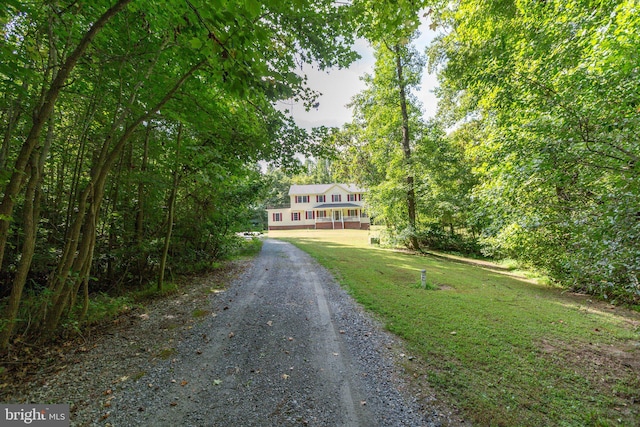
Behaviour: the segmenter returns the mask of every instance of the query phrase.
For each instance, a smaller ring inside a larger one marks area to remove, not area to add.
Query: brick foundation
[[[286,230],[309,229],[343,229],[343,222],[337,222],[333,223],[329,222],[320,222],[314,225],[306,225],[284,226],[272,226],[274,225],[268,227],[269,230]],[[369,230],[370,228],[370,223],[350,222],[344,222],[344,229]]]

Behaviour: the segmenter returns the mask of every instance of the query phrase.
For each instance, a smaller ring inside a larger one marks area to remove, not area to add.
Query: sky
[[[306,112],[303,105],[290,102],[282,102],[281,108],[290,110],[299,127],[309,129],[320,126],[339,127],[352,120],[352,112],[347,106],[352,97],[364,89],[364,83],[359,79],[366,73],[373,74],[374,58],[372,49],[365,40],[358,40],[354,48],[363,57],[345,69],[333,69],[328,72],[306,67],[301,71],[307,74],[309,87],[323,94],[319,99],[319,107]],[[437,84],[435,75],[429,75],[425,69],[420,90],[417,94],[418,98],[423,105],[425,118],[434,117],[436,110],[436,98],[433,91]],[[418,51],[422,52],[435,35],[424,23],[420,29],[422,34],[415,42]]]

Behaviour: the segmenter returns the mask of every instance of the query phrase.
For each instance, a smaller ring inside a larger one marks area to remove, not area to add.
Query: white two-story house
[[[292,185],[289,190],[290,206],[281,208],[268,208],[268,230],[305,229],[369,229],[370,221],[364,210],[364,200],[365,190],[353,184],[315,184],[313,185]]]

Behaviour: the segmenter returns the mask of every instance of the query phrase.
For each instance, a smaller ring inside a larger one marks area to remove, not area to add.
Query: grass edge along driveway
[[[504,272],[430,256],[423,256],[376,248],[368,245],[368,232],[355,230],[333,231],[300,230],[269,232],[269,237],[288,240],[307,252],[332,271],[344,287],[364,306],[378,317],[390,331],[404,339],[416,358],[409,368],[413,371],[414,383],[433,387],[442,398],[461,409],[465,416],[475,424],[491,426],[640,426],[640,314],[524,279],[510,276]],[[423,268],[427,271],[427,279],[437,290],[420,289],[420,272]]]

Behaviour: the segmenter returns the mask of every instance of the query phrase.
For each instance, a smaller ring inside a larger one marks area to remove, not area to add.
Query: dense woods
[[[461,0],[423,10],[438,35],[426,51],[426,58],[411,48],[416,28],[410,22],[398,22],[390,31],[367,33],[376,50],[376,66],[372,75],[364,77],[368,87],[353,99],[354,119],[334,137],[341,164],[348,164],[346,172],[371,189],[369,213],[386,226],[395,241],[411,246],[480,253],[498,258],[511,258],[538,269],[563,286],[598,295],[610,301],[640,303],[640,90],[640,4],[636,1],[491,1]],[[437,119],[425,121],[414,93],[418,74],[425,71],[424,62],[439,76]]]
[[[316,95],[294,71],[302,62],[313,62],[320,68],[347,65],[357,56],[350,49],[352,37],[347,11],[329,1],[263,2],[189,1],[83,1],[4,2],[1,10],[0,119],[2,134],[0,154],[0,273],[3,313],[0,347],[6,348],[13,334],[26,332],[31,336],[52,337],[58,330],[82,326],[90,306],[90,295],[100,292],[123,294],[155,280],[161,288],[165,269],[173,274],[206,268],[213,260],[229,252],[235,244],[232,231],[251,225],[252,207],[264,187],[257,161],[264,160],[287,165],[296,152],[313,154],[314,136],[296,127],[291,118],[276,108],[277,100],[292,98],[312,102]]]
[[[517,258],[547,271],[556,281],[579,290],[597,294],[611,301],[640,302],[640,164],[640,84],[640,14],[638,1],[514,2],[489,2],[461,1],[454,10],[442,13],[438,19],[452,30],[438,39],[430,52],[433,65],[440,71],[440,95],[451,119],[461,121],[457,133],[464,136],[465,153],[479,182],[472,191],[474,216],[482,231],[482,241],[489,253]]]
[[[308,163],[308,182],[355,181],[369,188],[369,213],[388,229],[392,239],[417,249],[430,248],[513,258],[548,273],[558,283],[617,301],[640,302],[640,143],[640,6],[637,1],[517,1],[397,2],[308,0],[284,1],[173,0],[164,2],[142,0],[32,1],[9,0],[0,7],[0,294],[2,301],[0,348],[6,348],[16,334],[47,338],[62,330],[81,327],[91,308],[91,295],[102,292],[120,296],[153,283],[162,288],[165,275],[198,270],[234,250],[233,231],[261,224],[261,206],[279,201],[286,178],[277,168],[299,164],[295,154],[316,158]],[[312,106],[317,95],[297,71],[304,62],[323,69],[348,65],[358,57],[351,49],[355,36],[367,39],[375,49],[376,63],[372,74],[364,77],[366,89],[351,100],[355,118],[339,130],[308,131],[298,128],[277,101],[296,98]],[[438,117],[425,121],[415,91],[427,66],[440,78]],[[425,53],[413,46],[420,21],[427,20],[438,36]],[[270,162],[270,171],[265,178],[257,162]]]

